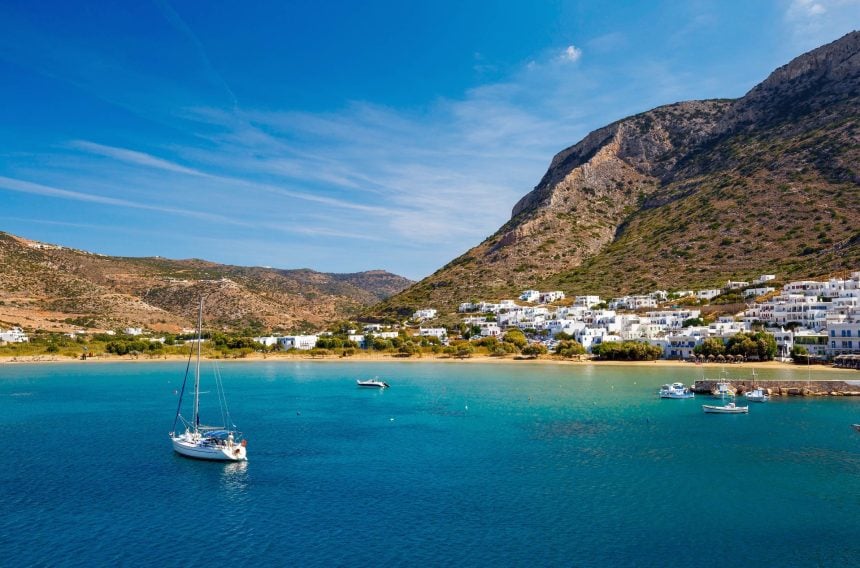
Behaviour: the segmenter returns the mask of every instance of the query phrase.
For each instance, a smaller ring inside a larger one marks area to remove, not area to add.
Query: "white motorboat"
[[[746,399],[751,402],[766,402],[769,400],[769,396],[762,388],[757,388],[745,394]]]
[[[370,379],[366,380],[357,380],[357,385],[360,387],[385,388],[391,387],[388,383],[377,379]]]
[[[679,382],[677,382],[670,385],[666,384],[661,387],[658,394],[659,394],[660,398],[681,399],[693,398],[695,395],[690,389]]]
[[[203,301],[201,297],[198,317],[197,356],[194,377],[192,417],[190,421],[181,415],[182,405],[193,351],[189,355],[189,360],[179,397],[179,401],[172,431],[169,433],[175,451],[184,456],[197,459],[219,461],[243,461],[247,459],[246,447],[247,443],[235,429],[227,407],[220,375],[216,369],[215,380],[221,412],[226,424],[219,426],[205,426],[200,423],[200,355],[202,336],[202,317]],[[176,434],[176,425],[181,421],[185,428],[184,432]]]
[[[860,432],[860,424],[853,424],[852,426],[856,431]]]
[[[729,414],[735,414],[748,413],[749,407],[747,406],[736,406],[734,402],[730,402],[722,406],[710,405],[702,405],[703,411],[706,413]]]

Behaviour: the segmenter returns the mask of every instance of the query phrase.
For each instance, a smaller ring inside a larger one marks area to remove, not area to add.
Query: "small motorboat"
[[[722,406],[710,405],[702,405],[703,411],[707,413],[735,414],[748,413],[749,407],[747,406],[736,406],[734,402],[730,402]]]
[[[658,393],[660,398],[681,399],[693,398],[695,395],[690,389],[679,382],[677,382],[670,385],[666,384],[661,387]]]
[[[852,427],[858,432],[860,432],[860,424],[853,424]]]
[[[391,386],[387,383],[377,379],[369,379],[367,380],[357,380],[357,386],[362,387],[383,388],[387,388]]]
[[[769,400],[769,396],[762,388],[757,388],[745,394],[746,399],[751,402],[766,402]]]

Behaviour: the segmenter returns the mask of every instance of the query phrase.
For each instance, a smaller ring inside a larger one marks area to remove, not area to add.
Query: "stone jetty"
[[[736,390],[737,394],[741,395],[756,388],[761,388],[771,396],[860,396],[860,381],[852,380],[812,380],[808,381],[796,380],[758,380],[754,381],[747,379],[726,379],[732,389]],[[695,382],[691,389],[696,393],[709,393],[716,392],[718,379],[700,379]]]

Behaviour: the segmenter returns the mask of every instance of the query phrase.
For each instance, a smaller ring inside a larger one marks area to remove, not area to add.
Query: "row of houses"
[[[701,314],[697,309],[656,310],[658,304],[670,297],[694,296],[701,299],[709,299],[729,291],[743,291],[744,295],[758,297],[777,291],[773,287],[761,285],[776,279],[774,275],[763,275],[751,282],[729,281],[722,289],[684,290],[671,293],[656,291],[646,295],[615,298],[603,303],[598,295],[575,296],[571,306],[519,305],[512,300],[464,303],[458,308],[461,313],[480,313],[463,317],[463,323],[479,328],[481,336],[500,336],[506,329],[517,328],[532,333],[536,341],[550,343],[552,338],[563,332],[580,342],[588,350],[600,343],[608,341],[641,340],[661,347],[666,358],[690,358],[694,348],[708,338],[715,337],[724,341],[740,332],[751,331],[753,324],[763,324],[776,340],[779,356],[788,357],[795,345],[803,346],[814,356],[831,359],[842,354],[860,353],[860,272],[854,272],[849,278],[824,281],[803,281],[787,283],[778,294],[732,317],[723,317],[708,325],[694,325]],[[543,294],[527,289],[519,298],[540,298]]]
[[[253,340],[268,347],[277,345],[284,350],[296,349],[301,350],[309,350],[315,348],[319,339],[333,336],[332,332],[323,332],[312,335],[270,336],[253,337]],[[401,336],[400,331],[388,330],[377,324],[368,324],[360,334],[357,330],[349,330],[345,337],[363,349],[369,348],[369,339],[378,339],[389,340]],[[448,339],[448,330],[442,327],[419,327],[417,335],[421,337],[434,337],[445,343]]]
[[[780,293],[763,302],[752,305],[743,314],[744,321],[759,322],[770,328],[793,328],[788,343],[804,346],[810,353],[818,357],[833,359],[839,355],[860,353],[860,272],[854,272],[847,278],[832,278],[825,281],[804,280],[785,284]]]

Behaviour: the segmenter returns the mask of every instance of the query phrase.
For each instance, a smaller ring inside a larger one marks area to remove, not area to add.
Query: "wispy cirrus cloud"
[[[180,208],[149,204],[130,200],[89,193],[58,188],[23,180],[0,176],[0,188],[10,191],[47,197],[54,197],[69,200],[86,202],[125,208],[139,209],[201,219],[234,225],[242,225],[246,224],[225,216]]]
[[[69,143],[69,147],[146,168],[152,168],[169,172],[205,177],[210,175],[198,170],[177,164],[168,160],[162,159],[143,152],[105,145],[83,140],[74,140]]]

